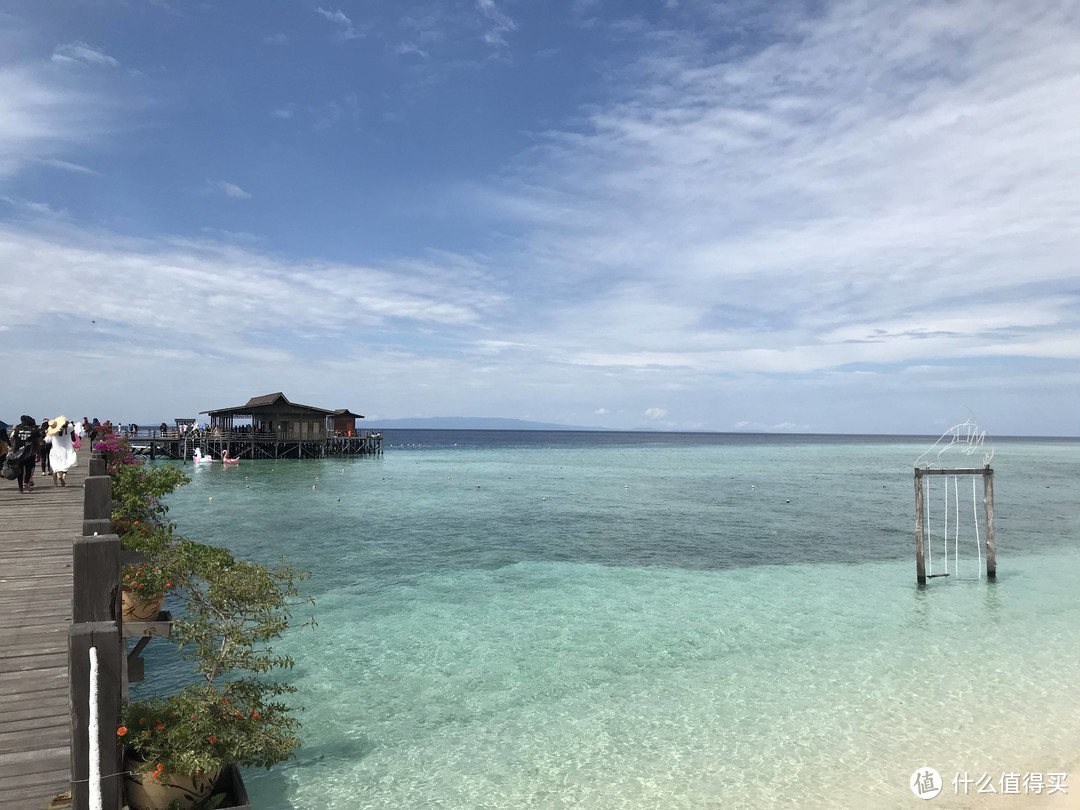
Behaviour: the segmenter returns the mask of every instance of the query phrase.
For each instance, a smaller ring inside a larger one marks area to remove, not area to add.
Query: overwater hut
[[[332,455],[381,454],[381,433],[356,430],[356,420],[364,417],[347,409],[332,410],[291,402],[281,391],[251,398],[243,405],[201,411],[210,418],[206,429],[169,431],[137,441],[136,452],[148,452],[152,458],[156,454],[188,459],[197,447],[218,459],[225,450],[232,458],[249,459],[272,458],[314,458]]]
[[[321,441],[326,438],[326,421],[334,412],[330,410],[290,402],[281,391],[252,398],[244,405],[204,411],[210,418],[211,436],[216,430],[220,433],[251,433],[264,436],[273,435],[278,441]]]
[[[332,435],[340,437],[351,437],[357,434],[357,429],[356,420],[365,418],[362,415],[353,413],[348,409],[335,409],[330,420]]]

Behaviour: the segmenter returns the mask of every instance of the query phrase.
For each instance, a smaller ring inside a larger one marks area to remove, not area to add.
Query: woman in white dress
[[[72,443],[72,431],[71,426],[63,415],[49,421],[49,426],[46,431],[45,440],[50,446],[49,457],[54,479],[54,486],[66,486],[66,473],[69,469],[77,464],[77,454]]]

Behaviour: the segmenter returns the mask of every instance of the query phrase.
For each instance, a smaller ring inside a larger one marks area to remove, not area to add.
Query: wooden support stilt
[[[917,574],[917,584],[923,587],[926,583],[926,579],[924,543],[924,500],[922,471],[916,468],[914,477],[915,491],[915,518],[916,522],[915,543]]]
[[[986,521],[986,573],[989,580],[996,580],[996,550],[994,530],[993,477],[993,470],[987,465],[983,471],[985,517]]]

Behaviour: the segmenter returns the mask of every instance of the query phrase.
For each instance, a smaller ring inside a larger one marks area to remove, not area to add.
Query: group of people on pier
[[[84,435],[93,438],[104,426],[92,424],[85,417],[82,424],[69,422],[63,414],[51,419],[47,418],[38,423],[30,415],[22,415],[18,424],[12,426],[0,421],[0,477],[17,482],[19,493],[30,494],[34,488],[34,474],[40,463],[41,477],[52,477],[54,486],[66,486],[66,473],[78,463],[77,450],[81,447]]]

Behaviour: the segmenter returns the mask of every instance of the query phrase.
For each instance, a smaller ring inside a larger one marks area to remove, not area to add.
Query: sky
[[[1080,2],[744,0],[569,0],[311,1],[0,0],[0,354],[4,361],[0,419],[61,414],[157,424],[280,390],[293,402],[359,412],[371,419],[482,415],[618,429],[937,434],[970,417],[992,435],[1080,435],[1080,47]]]

